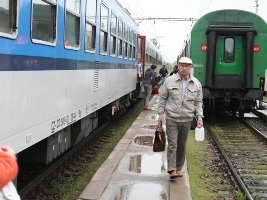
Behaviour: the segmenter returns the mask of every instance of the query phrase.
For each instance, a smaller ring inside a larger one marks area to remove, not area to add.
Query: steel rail
[[[224,150],[218,142],[213,132],[210,128],[208,123],[206,121],[205,124],[205,128],[206,130],[212,138],[214,142],[215,142],[221,153],[230,171],[234,178],[236,183],[241,191],[245,193],[247,199],[251,200],[255,200],[254,199],[248,190],[244,183],[240,177],[232,164],[232,163]]]

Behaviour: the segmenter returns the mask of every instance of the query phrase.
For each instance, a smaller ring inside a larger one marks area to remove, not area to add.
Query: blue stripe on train
[[[0,71],[27,71],[50,70],[76,70],[99,69],[131,69],[135,68],[135,65],[129,63],[125,64],[119,63],[115,63],[99,62],[98,60],[92,61],[85,61],[69,59],[57,58],[52,58],[32,56],[12,55],[10,55],[0,54]]]

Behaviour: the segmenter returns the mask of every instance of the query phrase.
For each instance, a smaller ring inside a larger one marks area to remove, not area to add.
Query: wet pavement
[[[167,169],[166,151],[154,153],[152,149],[154,134],[157,124],[157,115],[158,95],[154,95],[150,102],[151,111],[143,111],[129,129],[108,158],[98,170],[86,188],[78,199],[81,200],[149,200],[191,200],[190,188],[186,166],[186,164],[182,170],[185,176],[177,178],[175,181],[170,181]]]

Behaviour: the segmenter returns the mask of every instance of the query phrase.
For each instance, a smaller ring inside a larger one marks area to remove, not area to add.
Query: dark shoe
[[[176,172],[176,170],[175,172],[174,170],[170,172],[170,180],[175,180],[178,176]]]
[[[176,180],[178,177],[178,175],[171,175],[170,178],[170,180]]]

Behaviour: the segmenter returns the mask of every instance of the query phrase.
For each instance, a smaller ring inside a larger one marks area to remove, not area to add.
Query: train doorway
[[[223,36],[219,35],[217,39],[216,53],[215,70],[215,74],[234,74],[241,75],[241,76],[243,80],[244,75],[243,75],[245,67],[245,47],[242,36]]]

